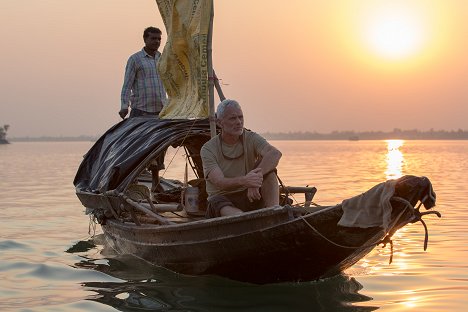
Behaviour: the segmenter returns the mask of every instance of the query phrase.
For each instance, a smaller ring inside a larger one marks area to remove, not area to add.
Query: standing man
[[[127,63],[125,71],[124,81],[121,93],[121,109],[118,113],[123,120],[127,116],[129,106],[131,109],[129,118],[144,116],[149,117],[159,118],[159,114],[163,107],[166,101],[166,93],[156,66],[161,54],[158,50],[161,42],[162,33],[159,28],[149,27],[143,31],[143,37],[145,45],[142,50],[130,56]],[[152,192],[161,191],[159,171],[164,169],[164,159],[165,153],[162,153],[160,157],[149,165],[148,169],[152,175]]]
[[[265,207],[270,207],[279,204],[279,191],[278,182],[275,174],[276,168],[282,155],[280,151],[271,145],[262,137],[258,133],[244,130],[244,121],[242,109],[237,101],[225,99],[218,105],[216,116],[218,125],[222,132],[204,144],[201,150],[201,155],[208,196],[208,202],[207,217],[216,217],[228,215],[232,215]]]
[[[156,66],[161,54],[158,50],[160,46],[162,33],[160,29],[153,27],[149,27],[144,30],[143,37],[145,45],[142,50],[132,55],[128,60],[125,71],[124,81],[121,93],[121,109],[118,113],[122,119],[126,117],[128,113],[128,108],[131,107],[130,117],[151,116],[157,117],[166,101],[166,93],[159,75]]]

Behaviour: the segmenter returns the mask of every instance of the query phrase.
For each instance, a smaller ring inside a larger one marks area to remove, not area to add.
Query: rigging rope
[[[91,235],[91,228],[93,231],[92,237],[94,237],[96,233],[96,217],[92,214],[90,214],[89,217],[88,234],[89,235]]]
[[[192,124],[187,132],[185,136],[179,145],[176,151],[170,161],[168,165],[165,169],[162,175],[163,178],[168,169],[171,165],[180,148],[184,145],[183,144],[187,138],[192,129],[195,124],[197,120],[198,119],[194,119],[194,120]]]
[[[380,244],[383,244],[383,248],[385,248],[386,244],[389,243],[391,248],[391,253],[389,261],[389,264],[391,264],[393,259],[393,242],[391,238],[396,231],[391,231],[382,239],[376,242],[370,243],[365,245],[357,246],[350,246],[342,245],[331,240],[325,236],[321,233],[304,218],[304,216],[299,216],[309,228],[310,228],[318,235],[325,240],[331,244],[341,248],[350,249],[363,249],[367,248],[374,247]],[[404,208],[399,214],[396,218],[394,224],[398,224],[397,223],[407,209],[411,209],[416,210],[408,201],[402,198],[398,197],[394,197],[392,198],[405,204]],[[426,242],[425,245],[426,247]]]

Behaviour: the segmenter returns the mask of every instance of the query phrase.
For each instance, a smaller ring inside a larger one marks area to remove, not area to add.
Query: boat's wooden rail
[[[100,210],[103,223],[107,219],[116,219],[125,222],[131,222],[138,225],[150,223],[151,224],[161,224],[165,225],[174,223],[173,218],[175,215],[176,223],[185,222],[202,219],[204,215],[204,210],[200,207],[206,207],[206,203],[199,203],[199,211],[188,211],[180,199],[184,193],[181,183],[177,183],[170,180],[161,179],[163,187],[163,193],[151,193],[151,181],[150,177],[144,176],[137,183],[129,186],[124,194],[115,194],[113,191],[106,194],[99,194],[84,192],[76,192],[85,207]],[[313,198],[318,189],[314,187],[280,186],[280,194],[287,198],[291,194],[303,193],[305,197],[305,202],[300,206],[305,207],[310,207]],[[176,197],[179,202],[162,202],[159,200],[154,200],[161,194],[172,191],[176,191],[180,190],[180,195]]]
[[[289,194],[304,193],[305,197],[305,199],[304,206],[309,208],[315,195],[317,191],[316,187],[305,187],[285,186],[280,186],[280,194],[284,194],[287,195]]]

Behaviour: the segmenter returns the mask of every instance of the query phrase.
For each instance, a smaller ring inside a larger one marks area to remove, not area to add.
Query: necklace
[[[222,156],[226,159],[229,160],[235,160],[240,158],[244,155],[243,138],[243,137],[239,140],[241,144],[242,148],[242,151],[240,155],[233,157],[228,156],[224,154],[223,147],[223,141],[221,137],[219,136],[220,143]]]

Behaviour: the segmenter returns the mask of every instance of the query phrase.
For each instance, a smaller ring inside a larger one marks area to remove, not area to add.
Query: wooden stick
[[[182,211],[184,206],[179,203],[169,203],[159,204],[155,204],[151,202],[150,206],[150,210],[156,213],[161,212],[169,212]],[[142,205],[146,207],[146,204],[142,203]]]
[[[287,193],[285,192],[292,193],[316,193],[317,189],[314,187],[299,187],[291,186],[288,186],[284,187],[280,187],[280,192],[283,193]]]
[[[209,115],[210,129],[211,137],[216,136],[216,124],[215,120],[214,97],[214,80],[212,58],[212,41],[213,27],[214,11],[214,7],[213,9],[214,4],[212,2],[212,7],[210,15],[210,24],[208,34],[207,51],[208,65],[207,63],[208,68],[209,90]]]
[[[138,210],[146,214],[147,215],[152,217],[156,219],[162,224],[167,225],[172,224],[174,223],[167,220],[167,219],[157,214],[140,204],[132,200],[126,196],[123,196],[124,200],[133,207]]]
[[[303,193],[305,194],[305,198],[304,207],[310,207],[313,198],[317,190],[315,187],[295,187],[287,186],[285,187],[281,186],[280,189],[280,193],[284,194],[297,193]]]
[[[220,101],[222,101],[226,99],[220,85],[218,78],[213,68],[213,76],[216,90],[217,90]]]

